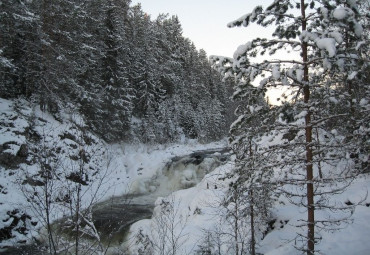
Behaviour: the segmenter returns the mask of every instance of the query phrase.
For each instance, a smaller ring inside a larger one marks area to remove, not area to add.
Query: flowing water
[[[228,149],[223,148],[221,149],[214,149],[195,152],[186,156],[174,157],[166,165],[162,171],[152,178],[147,180],[140,180],[134,187],[133,194],[112,198],[96,205],[93,210],[93,215],[95,226],[101,234],[104,243],[109,243],[115,245],[120,243],[125,239],[125,234],[129,229],[130,225],[142,219],[146,219],[151,217],[154,207],[155,200],[159,197],[167,196],[175,191],[192,187],[201,181],[205,175],[227,161],[230,154]],[[141,187],[136,190],[140,194],[135,194],[135,187]]]
[[[187,155],[172,158],[157,175],[149,179],[140,180],[134,183],[132,194],[112,198],[94,206],[93,211],[93,219],[95,226],[100,234],[103,244],[107,246],[118,246],[123,242],[126,234],[132,224],[140,220],[150,218],[154,208],[154,204],[157,198],[167,196],[175,191],[192,187],[199,183],[205,175],[227,161],[230,155],[230,151],[227,147],[220,149],[211,149],[202,151],[198,151]],[[41,254],[37,249],[37,245],[29,245],[17,248],[11,248],[4,253],[0,253],[1,254],[17,255],[24,254]]]

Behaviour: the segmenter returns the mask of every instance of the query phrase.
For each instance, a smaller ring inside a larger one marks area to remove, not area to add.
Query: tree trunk
[[[250,253],[251,255],[255,255],[255,237],[254,220],[254,207],[253,190],[251,190],[250,193],[251,198],[250,203],[250,208],[251,226],[251,242]]]
[[[305,128],[306,148],[305,146],[306,154],[306,165],[307,197],[307,225],[308,229],[307,238],[307,255],[313,255],[315,247],[314,238],[314,215],[315,211],[314,202],[313,172],[313,164],[312,141],[312,132],[311,113],[309,108],[310,98],[310,93],[308,71],[308,47],[307,42],[302,42],[302,55],[304,66],[304,86],[303,90],[304,98],[304,102],[307,108],[307,113],[305,117]],[[305,12],[305,1],[301,0],[302,27],[302,31],[306,31],[306,27],[307,23]]]
[[[239,219],[238,212],[238,202],[236,197],[235,200],[235,215],[236,215],[234,224],[235,246],[235,254],[239,255],[237,254],[239,254],[238,235],[238,217]]]
[[[49,181],[48,176],[45,181],[44,193],[45,197],[45,203],[46,219],[47,229],[49,245],[49,252],[52,254],[57,254],[56,249],[56,247],[54,241],[53,232],[50,217],[50,198],[51,194],[49,192],[49,186],[48,188]]]
[[[255,243],[256,245],[255,238],[254,219],[254,200],[253,185],[249,192],[250,198],[250,208],[251,226],[251,238],[250,251],[251,255],[255,255]],[[253,157],[252,145],[252,141],[250,139],[249,144],[250,161],[251,160],[255,160],[251,157]],[[253,162],[254,164],[254,161]]]
[[[78,184],[77,195],[76,194],[77,199],[76,204],[75,221],[75,225],[76,227],[75,232],[76,230],[75,241],[75,255],[78,255],[79,251],[79,231],[80,233],[79,224],[80,224],[79,222],[80,202],[80,193],[81,189],[80,184]]]
[[[320,143],[319,135],[319,131],[318,127],[316,127],[316,131],[317,147],[318,155],[321,160],[321,156],[322,157],[320,150],[321,150]],[[323,179],[322,167],[321,166],[321,162],[319,159],[318,163],[318,167],[319,175],[320,179]]]

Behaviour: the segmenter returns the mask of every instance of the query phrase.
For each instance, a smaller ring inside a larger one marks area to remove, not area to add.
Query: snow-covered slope
[[[37,231],[43,227],[44,215],[32,206],[32,192],[40,191],[41,184],[45,181],[41,174],[43,168],[52,169],[58,176],[53,183],[52,193],[57,202],[63,192],[77,183],[82,183],[82,203],[86,208],[91,202],[96,203],[114,196],[118,196],[128,193],[143,193],[150,192],[151,188],[148,184],[153,176],[160,174],[166,163],[176,156],[189,154],[193,151],[226,146],[224,141],[203,145],[194,140],[188,140],[183,144],[152,145],[134,144],[117,144],[109,145],[105,143],[92,133],[86,131],[84,122],[79,115],[71,111],[67,111],[56,117],[42,111],[25,100],[17,100],[13,101],[0,99],[0,248],[13,246],[33,241],[38,235]],[[65,216],[65,209],[62,204],[55,203],[51,216],[52,221]],[[85,174],[79,179],[75,174],[82,166]],[[42,161],[44,156],[48,161]]]
[[[227,212],[228,206],[222,202],[225,201],[230,180],[222,178],[234,167],[232,161],[227,164],[219,167],[209,174],[196,186],[185,190],[178,191],[167,197],[158,198],[152,219],[140,221],[131,226],[129,240],[122,246],[129,247],[131,254],[160,254],[160,250],[165,250],[165,254],[171,254],[175,248],[177,254],[236,254],[234,247],[234,240],[235,222]],[[370,248],[369,238],[370,232],[370,198],[367,197],[367,193],[370,188],[370,177],[367,173],[357,177],[343,193],[330,196],[330,202],[346,204],[359,204],[355,209],[352,216],[348,222],[333,226],[333,231],[320,231],[321,240],[316,247],[320,254],[336,254],[340,255],[353,254],[370,254]],[[282,194],[274,204],[271,213],[271,221],[266,223],[260,230],[261,234],[258,239],[257,252],[261,254],[302,254],[294,247],[300,247],[301,238],[297,238],[297,233],[304,234],[304,228],[299,227],[307,214],[306,210],[290,203]],[[250,237],[250,221],[240,220],[238,229],[246,239],[238,241],[247,244]],[[339,214],[343,212],[333,212],[329,210],[317,211],[318,216],[327,216],[333,213]],[[205,250],[212,253],[204,253]]]

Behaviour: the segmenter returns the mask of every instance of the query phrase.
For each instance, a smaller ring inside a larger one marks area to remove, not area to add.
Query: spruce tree
[[[39,18],[31,3],[27,1],[2,1],[0,4],[1,11],[0,16],[1,21],[0,26],[1,39],[0,42],[0,96],[6,98],[14,98],[21,95],[29,97],[38,89],[37,85],[37,74],[40,70],[40,47]]]

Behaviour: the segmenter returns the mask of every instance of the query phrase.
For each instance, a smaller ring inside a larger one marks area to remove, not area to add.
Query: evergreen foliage
[[[142,10],[140,5],[130,6],[131,0],[81,1],[77,0],[59,1],[1,1],[1,21],[0,61],[1,89],[0,96],[6,99],[24,97],[40,105],[41,109],[50,112],[56,117],[66,108],[78,111],[82,114],[90,129],[108,142],[121,141],[166,142],[189,138],[198,138],[204,141],[217,139],[225,135],[226,125],[224,117],[227,100],[227,91],[218,74],[211,68],[204,51],[198,51],[190,40],[183,37],[180,21],[176,16],[161,15],[154,20]],[[205,104],[201,102],[213,102]]]
[[[233,176],[237,187],[243,186],[247,190],[245,199],[253,210],[262,203],[267,205],[267,211],[272,202],[270,193],[284,194],[292,204],[307,208],[307,219],[303,220],[307,233],[298,232],[295,243],[297,248],[309,254],[317,253],[315,246],[320,240],[320,231],[346,221],[353,211],[353,205],[330,204],[328,196],[341,192],[346,188],[351,179],[359,173],[368,171],[369,136],[368,121],[369,104],[368,97],[369,90],[366,82],[368,65],[368,35],[363,33],[363,27],[368,23],[368,18],[361,7],[366,1],[343,0],[329,1],[281,1],[275,0],[265,9],[259,6],[250,13],[228,24],[229,27],[246,26],[253,22],[265,27],[274,25],[273,39],[257,38],[239,47],[232,58],[213,56],[211,58],[216,67],[226,78],[235,77],[238,81],[234,96],[243,98],[247,103],[247,107],[238,107],[239,117],[231,127],[231,144],[237,156],[236,167]],[[264,91],[274,87],[288,88],[291,94],[281,106],[269,107],[264,101]],[[266,53],[273,55],[279,51],[290,52],[298,52],[300,56],[292,54],[290,59],[273,59],[265,57]],[[334,214],[326,218],[317,216],[316,211],[328,208],[336,213],[339,209],[342,214]],[[252,236],[251,254],[255,254],[255,243]],[[230,192],[236,189],[232,185]],[[265,215],[261,212],[256,215]]]

